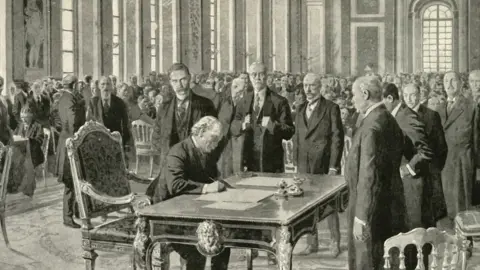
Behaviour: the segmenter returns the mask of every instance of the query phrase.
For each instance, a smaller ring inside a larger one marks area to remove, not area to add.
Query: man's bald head
[[[352,100],[356,109],[360,112],[365,113],[368,108],[375,103],[382,102],[382,84],[380,80],[375,76],[364,76],[357,79],[354,83],[352,89],[352,93],[353,95]]]

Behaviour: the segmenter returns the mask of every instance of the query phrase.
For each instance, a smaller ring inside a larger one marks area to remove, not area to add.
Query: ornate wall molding
[[[351,0],[351,17],[354,18],[367,18],[380,17],[384,17],[385,15],[385,0]],[[359,13],[357,9],[357,7],[358,3],[371,4],[372,6],[376,4],[377,2],[378,6],[378,12],[376,13]]]
[[[189,13],[191,33],[191,55],[194,60],[198,60],[199,54],[199,46],[201,49],[201,43],[200,45],[201,37],[200,39],[201,31],[201,1],[197,0],[191,0],[187,3],[189,3]]]
[[[378,65],[378,73],[384,73],[385,67],[385,24],[382,22],[352,22],[350,31],[351,57],[351,72],[354,74],[358,73],[357,66],[358,54],[357,49],[357,27],[378,27],[378,59],[377,57]]]

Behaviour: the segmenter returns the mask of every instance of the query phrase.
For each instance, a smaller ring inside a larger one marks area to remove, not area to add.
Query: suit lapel
[[[246,92],[244,98],[244,105],[247,113],[245,114],[249,114],[252,115],[253,108],[252,107],[253,99],[254,97],[253,92]]]
[[[172,132],[173,124],[175,116],[174,109],[176,106],[176,98],[175,96],[168,104],[164,104],[167,106],[162,106],[164,109],[164,113],[163,117],[161,121],[163,122],[162,129],[166,128],[165,129],[165,133],[163,134],[169,134],[169,136]]]
[[[103,107],[102,100],[99,96],[97,106],[98,113],[98,117],[97,121],[103,124],[104,124],[103,117]]]
[[[187,121],[189,127],[194,126],[192,125],[194,124],[189,122],[193,119],[200,119],[192,115],[193,112],[197,113],[199,111],[197,110],[193,110],[193,107],[197,105],[196,104],[197,99],[193,96],[195,95],[192,91],[189,97],[189,104],[187,109],[187,113],[186,117],[187,117],[186,121]]]
[[[463,100],[460,99],[456,101],[449,115],[448,114],[444,125],[445,130],[455,119],[456,119],[462,114],[464,110],[463,107]]]
[[[308,136],[315,130],[319,123],[323,118],[326,112],[325,104],[326,102],[324,98],[320,96],[320,98],[317,105],[315,109],[312,113],[311,118],[308,120],[305,118],[306,121],[310,121],[308,123],[308,131],[305,136]]]
[[[265,98],[264,102],[262,110],[261,110],[263,117],[270,117],[272,114],[272,109],[273,105],[271,99],[271,94],[269,90],[267,88],[266,90]],[[260,113],[259,114],[260,116]]]

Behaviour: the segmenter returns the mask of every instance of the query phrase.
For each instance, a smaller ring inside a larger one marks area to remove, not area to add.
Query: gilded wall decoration
[[[44,9],[43,0],[24,0],[24,14],[25,36],[25,64],[26,68],[36,69],[40,69],[44,68],[44,55],[45,44],[46,30],[44,26],[44,14],[45,10]]]
[[[189,12],[191,32],[191,41],[192,47],[191,54],[193,58],[193,59],[197,60],[199,55],[199,46],[201,30],[201,1],[195,0],[190,0],[189,3]]]

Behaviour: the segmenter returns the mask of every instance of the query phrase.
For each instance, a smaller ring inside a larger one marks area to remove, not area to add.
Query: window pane
[[[62,9],[68,9],[72,10],[73,8],[73,0],[62,0]]]
[[[120,18],[118,17],[114,17],[113,20],[113,34],[115,35],[119,35],[119,34]]]
[[[157,24],[153,23],[151,25],[151,38],[156,38],[156,30],[155,25]]]
[[[71,11],[62,11],[62,28],[65,30],[73,30],[73,12]]]
[[[112,0],[112,15],[114,16],[118,16],[120,15],[119,6],[119,0]]]
[[[62,31],[62,49],[65,50],[69,51],[73,51],[74,43],[74,41],[73,32],[67,31]]]
[[[120,52],[119,36],[118,35],[114,35],[116,36],[113,36],[112,44],[113,48],[112,53],[115,54],[119,54]]]
[[[66,73],[70,72],[74,72],[74,60],[73,53],[71,52],[63,52],[63,57],[62,62],[63,66],[63,72]]]
[[[154,22],[156,21],[156,5],[152,5],[149,7],[151,7],[150,11],[151,21]]]
[[[112,69],[113,75],[114,75],[118,77],[120,76],[120,68],[119,55],[113,55],[112,58],[112,65],[113,71]]]
[[[156,57],[151,57],[151,71],[156,71]]]
[[[154,45],[151,49],[151,56],[156,56],[156,49]]]

